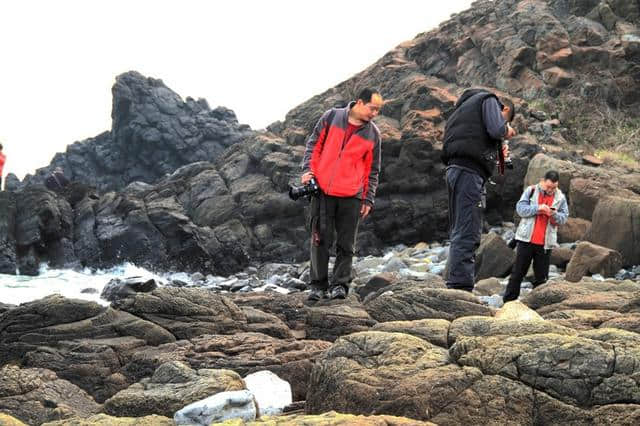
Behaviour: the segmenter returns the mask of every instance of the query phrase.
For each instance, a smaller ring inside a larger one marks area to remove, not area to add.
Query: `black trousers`
[[[472,291],[475,283],[475,253],[481,242],[484,204],[484,179],[478,174],[468,170],[456,167],[449,167],[446,173],[449,207],[449,215],[450,249],[447,263],[445,279],[447,287],[461,290]]]
[[[332,277],[332,286],[340,285],[347,288],[352,279],[352,259],[355,253],[356,236],[360,218],[360,209],[363,201],[354,197],[342,198],[322,194],[312,198],[310,215],[311,241],[310,283],[311,287],[325,290],[329,288],[328,273],[328,265],[331,249],[335,240],[336,246],[336,257]]]
[[[533,286],[536,287],[545,283],[548,278],[550,263],[550,250],[545,250],[544,246],[520,241],[517,244],[515,263],[503,298],[504,303],[515,300],[519,297],[521,283],[528,271],[533,260],[534,278]]]

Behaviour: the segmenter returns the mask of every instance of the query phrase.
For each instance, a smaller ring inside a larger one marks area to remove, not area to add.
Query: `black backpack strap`
[[[535,192],[535,185],[534,185],[530,187],[529,200],[530,202]]]

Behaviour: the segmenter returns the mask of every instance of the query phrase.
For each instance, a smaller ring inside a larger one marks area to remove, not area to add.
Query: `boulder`
[[[566,310],[561,310],[553,311],[543,315],[543,318],[553,323],[578,330],[588,330],[598,328],[603,324],[607,323],[612,320],[622,316],[622,314],[614,311],[597,309],[570,309]]]
[[[446,386],[460,386],[473,380],[474,375],[473,371],[464,371],[456,367],[443,367],[447,362],[448,356],[447,351],[416,337],[404,334],[369,331],[341,337],[318,361],[312,372],[306,399],[306,409],[308,413],[321,413],[331,409],[360,414],[371,414],[382,411],[394,415],[408,415],[415,418],[411,401],[406,401],[406,383],[419,388],[419,383],[430,383],[427,378],[434,378],[439,366],[442,387],[440,391],[445,391]],[[437,392],[418,392],[417,398],[428,400]],[[420,417],[426,417],[427,410],[425,410]],[[402,409],[393,405],[407,408]]]
[[[550,260],[550,264],[561,268],[565,268],[570,261],[573,256],[575,250],[565,247],[556,247],[551,250]]]
[[[291,386],[289,383],[283,380],[273,373],[267,370],[263,370],[248,375],[243,379],[248,391],[252,394],[255,399],[260,415],[277,415],[282,414],[283,410],[293,402]]]
[[[6,191],[0,191],[0,274],[15,274],[17,266],[17,256],[15,242],[15,231],[16,209],[15,197],[13,193]]]
[[[237,390],[218,393],[205,399],[190,404],[176,412],[173,418],[177,425],[193,425],[208,426],[214,423],[222,422],[226,420],[235,419],[242,421],[251,421],[255,420],[258,414],[258,408],[253,395],[249,390]]]
[[[541,320],[499,319],[488,317],[481,317],[471,316],[457,319],[452,322],[449,330],[448,339],[448,345],[451,346],[459,340],[469,337],[481,337],[501,339],[516,336],[527,336],[531,335],[552,333],[564,335],[576,335],[575,331],[569,328]]]
[[[35,350],[42,346],[55,347],[59,342],[75,340],[99,338],[114,338],[130,336],[154,345],[175,341],[175,337],[164,328],[155,324],[128,313],[105,307],[93,302],[65,298],[59,295],[52,295],[41,299],[26,303],[8,311],[0,317],[0,365],[12,360],[21,360],[28,351]]]
[[[504,287],[498,278],[486,278],[475,283],[473,290],[473,294],[480,296],[491,296],[496,294],[500,295],[504,291]]]
[[[492,277],[503,277],[507,275],[512,267],[515,260],[515,252],[507,246],[506,242],[498,235],[494,233],[488,233],[482,240],[476,254],[476,280],[481,280]]]
[[[610,248],[620,253],[622,257],[622,264],[630,266],[640,264],[640,196],[633,198],[610,197],[599,202],[594,211],[592,225],[585,239],[595,244]]]
[[[362,286],[356,288],[356,292],[363,301],[368,295],[377,291],[392,284],[397,283],[398,279],[395,274],[389,273],[382,273],[373,276]]]
[[[138,350],[122,370],[126,375],[140,379],[150,375],[163,363],[174,361],[184,362],[196,369],[228,369],[244,375],[263,370],[269,370],[291,384],[294,401],[304,400],[310,374],[316,359],[332,344],[323,341],[311,340],[279,339],[258,333],[237,333],[233,335],[205,335],[186,341],[182,341]]]
[[[441,289],[396,285],[381,290],[374,294],[372,298],[365,302],[365,308],[371,317],[379,322],[430,319],[444,319],[449,321],[463,316],[476,315],[491,315],[491,310],[470,293],[459,290]]]
[[[442,319],[422,319],[424,320],[402,321],[393,321],[377,323],[372,328],[372,330],[386,332],[399,333],[403,333],[415,336],[436,345],[447,349],[448,345],[447,339],[449,332],[450,322]]]
[[[0,424],[3,426],[27,426],[23,422],[7,414],[1,413],[0,414]]]
[[[305,308],[307,312],[306,319],[306,338],[329,341],[334,341],[340,336],[367,330],[376,323],[364,307],[358,303],[353,303],[349,300],[345,304],[331,304],[324,306],[315,306]]]
[[[85,417],[97,413],[100,407],[86,392],[69,382],[60,378],[51,370],[36,368],[22,369],[16,366],[6,365],[0,369],[0,412],[7,414],[29,424],[41,424],[47,421],[63,419],[76,416]]]
[[[523,321],[542,321],[543,319],[540,315],[525,305],[521,302],[516,300],[516,301],[507,302],[495,313],[494,318],[500,320]]]
[[[170,332],[179,339],[186,339],[206,334],[229,334],[246,330],[247,326],[247,318],[240,308],[224,296],[203,289],[185,288],[165,288],[159,288],[149,293],[135,293],[125,298],[114,301],[112,306],[157,324]]]
[[[584,276],[588,274],[599,274],[605,277],[613,277],[620,270],[623,265],[623,259],[619,252],[611,249],[593,244],[585,241],[578,244],[574,253],[567,267],[565,276],[568,281],[577,282]]]
[[[105,300],[112,301],[132,295],[138,292],[150,292],[156,289],[158,286],[154,279],[143,279],[140,277],[130,277],[123,280],[116,278],[109,281],[102,290],[100,297]]]
[[[618,282],[609,282],[589,281],[585,279],[578,283],[564,282],[560,281],[546,284],[538,287],[522,299],[522,302],[544,316],[555,311],[580,310],[591,310],[620,311],[629,303],[634,300],[634,293],[640,291],[640,283],[628,281]]]
[[[185,364],[177,361],[173,361],[161,365],[150,378],[144,379],[119,392],[104,403],[104,412],[109,415],[125,417],[127,416],[138,417],[155,414],[167,417],[172,417],[174,413],[187,405],[221,392],[246,389],[244,383],[238,374],[229,370],[204,369],[194,370]]]
[[[582,240],[591,226],[591,222],[587,220],[578,218],[570,217],[567,222],[567,223],[558,227],[558,243],[570,243]]]

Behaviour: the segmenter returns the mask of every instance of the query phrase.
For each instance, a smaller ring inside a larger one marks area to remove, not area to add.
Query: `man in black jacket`
[[[494,94],[482,89],[471,89],[464,92],[455,105],[455,110],[447,121],[445,128],[442,159],[447,166],[446,177],[449,199],[450,250],[447,264],[445,280],[449,288],[472,291],[475,280],[475,252],[480,243],[485,203],[484,188],[485,183],[491,176],[498,160],[508,157],[508,149],[501,141],[515,136],[515,131],[509,124],[513,119],[515,112],[513,103],[507,99],[500,99]]]

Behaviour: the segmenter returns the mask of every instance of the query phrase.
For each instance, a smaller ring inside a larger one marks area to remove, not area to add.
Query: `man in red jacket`
[[[325,112],[316,125],[313,132],[308,139],[302,165],[303,173],[301,180],[305,185],[314,177],[322,193],[312,198],[311,206],[311,242],[310,293],[309,300],[316,301],[324,297],[327,290],[331,299],[345,299],[349,284],[352,279],[352,258],[354,254],[357,230],[360,219],[368,216],[372,209],[377,188],[381,159],[381,139],[379,130],[371,120],[378,114],[383,104],[382,96],[373,89],[363,89],[357,99],[344,108],[335,108]],[[329,252],[336,233],[336,258],[333,270],[331,286],[329,286],[328,271]]]
[[[0,190],[2,190],[2,177],[3,169],[6,159],[6,155],[1,151],[3,151],[3,147],[1,143],[0,146]]]

